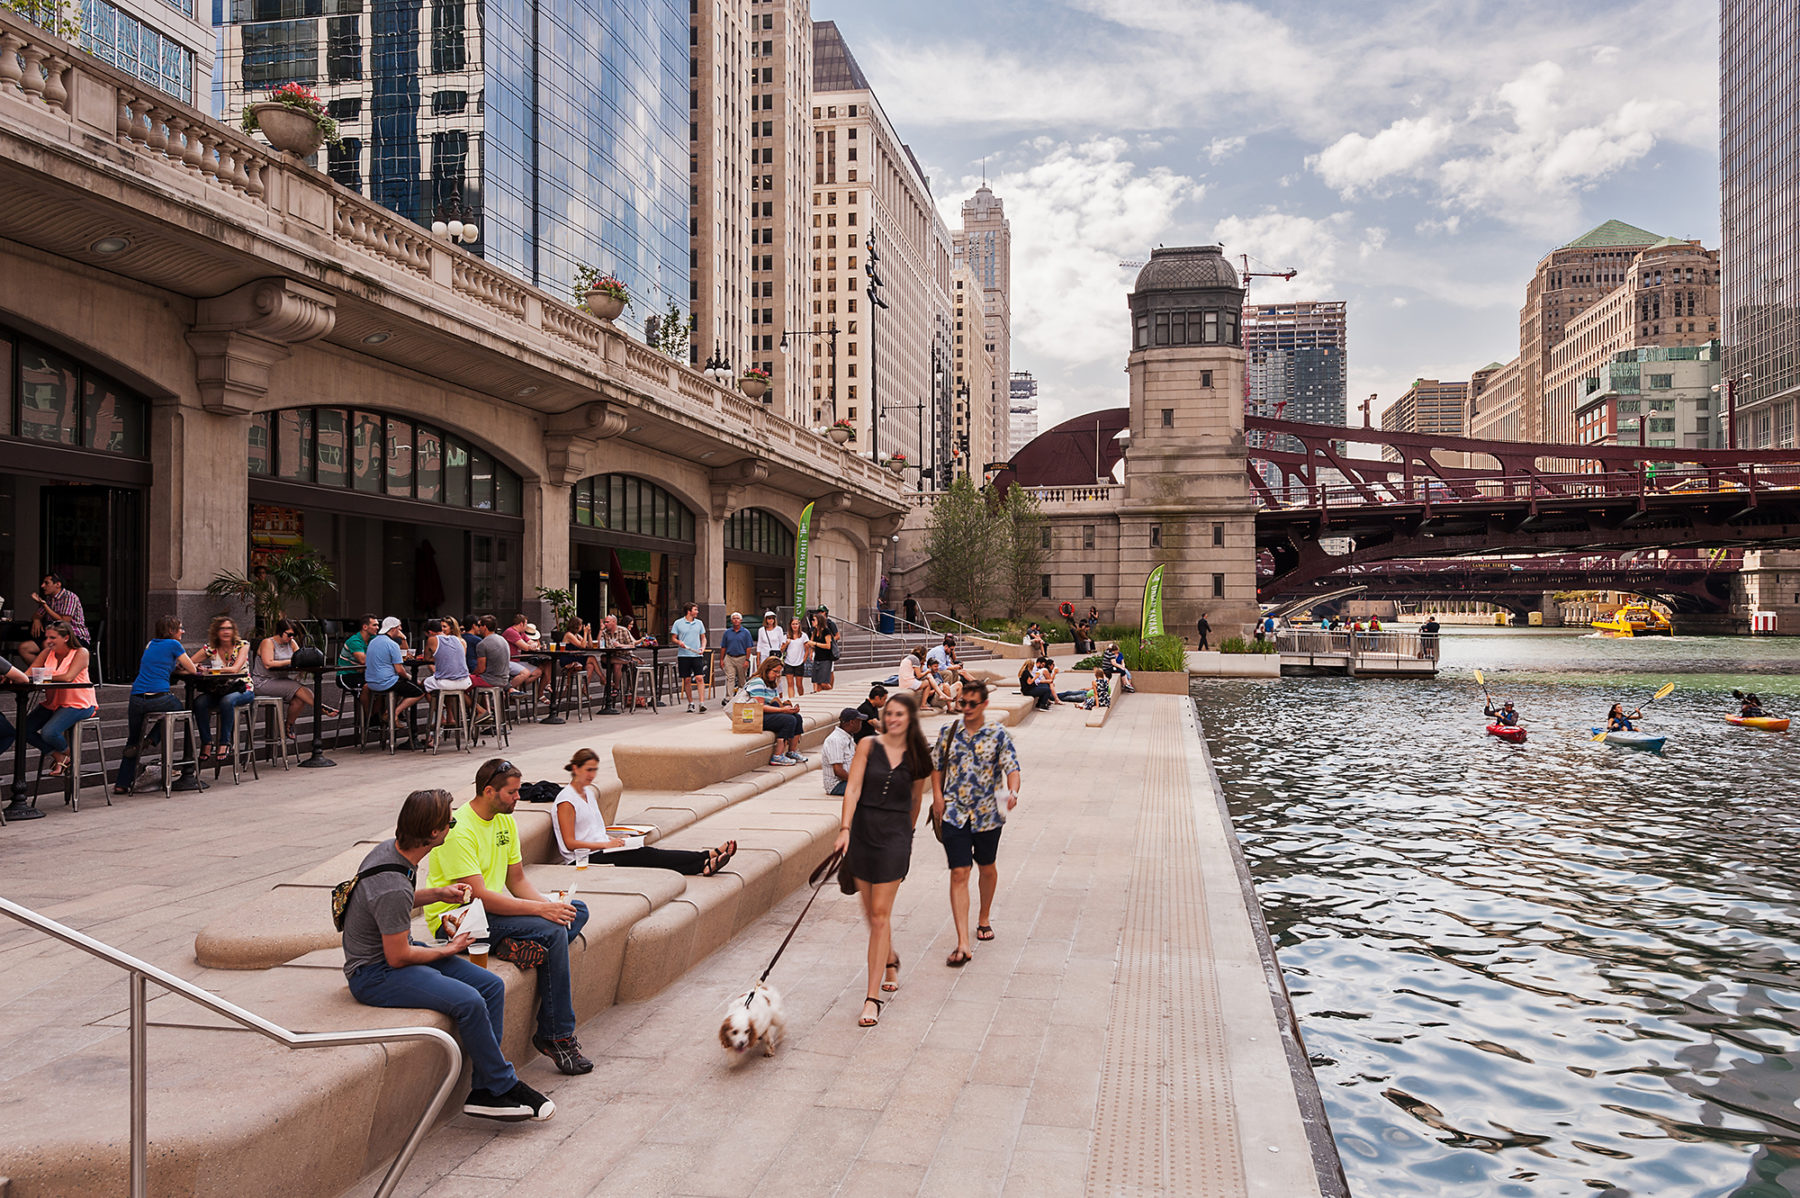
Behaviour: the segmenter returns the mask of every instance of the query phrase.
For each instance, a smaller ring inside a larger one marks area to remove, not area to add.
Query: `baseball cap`
[[[859,709],[851,707],[847,707],[840,710],[839,722],[860,722],[866,718]]]
[[[377,634],[386,634],[401,627],[401,621],[394,617],[389,616],[385,618],[381,623]]]
[[[742,613],[734,611],[730,613],[729,619],[742,619]]]
[[[773,610],[766,610],[764,614],[764,618],[775,618],[776,614]]]

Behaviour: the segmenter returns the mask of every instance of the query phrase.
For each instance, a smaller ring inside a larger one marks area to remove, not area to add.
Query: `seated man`
[[[887,688],[882,683],[876,683],[871,686],[868,698],[858,705],[857,709],[865,721],[853,735],[859,741],[878,734],[880,721],[880,713],[886,702],[888,694]]]
[[[956,653],[954,636],[946,633],[941,644],[931,649],[927,656],[927,664],[939,666],[945,678],[953,680],[959,678],[962,667]]]
[[[391,691],[398,699],[395,709],[396,720],[423,699],[426,693],[420,685],[412,680],[404,664],[404,651],[399,619],[391,616],[382,621],[378,635],[367,646],[365,652],[365,687],[375,700]],[[369,723],[386,722],[386,703],[370,702]]]
[[[521,1082],[499,1046],[504,1027],[505,986],[499,977],[461,957],[471,938],[460,932],[438,946],[422,945],[410,937],[412,910],[428,902],[464,903],[470,895],[466,884],[414,889],[416,869],[428,852],[442,844],[453,825],[450,794],[442,790],[419,790],[408,795],[398,817],[395,837],[376,846],[363,860],[343,918],[344,971],[352,994],[362,1005],[429,1009],[450,1016],[472,1069],[471,1089],[462,1109],[468,1115],[502,1121],[547,1120],[555,1113],[553,1101]]]
[[[486,909],[494,956],[538,971],[538,1007],[533,1046],[567,1075],[586,1074],[595,1066],[579,1051],[570,989],[569,942],[588,921],[586,905],[547,900],[525,876],[513,812],[518,802],[521,772],[506,760],[492,759],[482,765],[476,775],[477,796],[462,808],[444,843],[430,854],[429,881],[435,887],[464,884]],[[443,918],[456,904],[439,900],[425,910],[430,929],[442,940],[454,931]]]
[[[838,725],[826,739],[821,750],[821,775],[824,791],[827,796],[843,796],[848,780],[850,767],[856,755],[856,733],[866,726],[862,713],[858,708],[841,709]]]
[[[541,647],[532,632],[532,626],[524,613],[515,613],[511,624],[502,635],[510,650],[511,658],[508,668],[512,687],[522,688],[538,681],[544,674],[541,668],[518,659],[522,653],[536,653]]]

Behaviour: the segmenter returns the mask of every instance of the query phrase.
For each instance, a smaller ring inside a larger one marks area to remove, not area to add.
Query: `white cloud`
[[[1209,142],[1206,152],[1210,162],[1217,163],[1243,149],[1247,143],[1245,136],[1230,136],[1228,137],[1215,137]]]
[[[1397,175],[1411,173],[1445,144],[1452,133],[1448,123],[1433,116],[1399,119],[1370,137],[1351,131],[1319,153],[1308,158],[1307,162],[1330,187],[1348,199]]]

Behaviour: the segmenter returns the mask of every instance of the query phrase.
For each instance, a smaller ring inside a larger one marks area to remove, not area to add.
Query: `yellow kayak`
[[[1788,730],[1790,725],[1790,718],[1727,716],[1727,722],[1736,725],[1763,730],[1777,732],[1784,732]]]

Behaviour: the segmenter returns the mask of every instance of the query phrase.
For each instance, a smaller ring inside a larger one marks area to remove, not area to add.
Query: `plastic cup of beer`
[[[577,870],[585,870],[590,866],[591,850],[578,850],[575,863]]]
[[[470,960],[475,964],[485,969],[487,965],[490,948],[490,942],[485,939],[470,942],[467,950]]]

